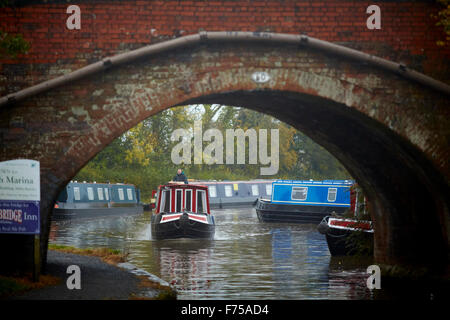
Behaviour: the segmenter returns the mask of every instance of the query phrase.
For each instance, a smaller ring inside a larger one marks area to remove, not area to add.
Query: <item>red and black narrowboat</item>
[[[192,184],[188,184],[168,183],[170,184],[160,186],[158,190],[155,213],[152,216],[151,220],[152,238],[156,240],[165,239],[190,238],[212,239],[214,237],[215,229],[214,217],[210,214],[209,195],[207,186]]]
[[[355,184],[350,191],[350,212],[353,212],[355,219],[332,216],[325,216],[318,226],[318,231],[325,235],[329,250],[332,256],[363,255],[373,255],[373,246],[374,230],[372,225],[372,221],[359,219],[356,217],[367,216],[367,201],[363,194],[361,189]]]
[[[335,217],[325,216],[318,227],[318,231],[323,234],[325,234],[329,250],[332,256],[342,256],[360,254],[362,249],[366,249],[369,253],[373,247],[373,236],[374,232],[371,221],[339,218]]]

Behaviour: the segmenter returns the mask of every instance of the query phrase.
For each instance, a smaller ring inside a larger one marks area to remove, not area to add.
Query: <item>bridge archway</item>
[[[337,46],[305,37],[272,34],[204,33],[150,46],[104,60],[52,81],[0,98],[1,160],[16,158],[31,158],[41,161],[41,195],[42,257],[46,256],[51,208],[60,190],[85,164],[115,138],[144,119],[170,107],[192,103],[217,103],[241,106],[272,115],[302,131],[333,154],[361,184],[367,195],[375,223],[375,258],[379,263],[432,265],[446,263],[449,243],[448,150],[448,86],[406,69],[402,66]],[[255,81],[254,72],[265,72],[268,81]],[[25,252],[26,242],[12,247],[17,252]],[[218,35],[214,40],[207,40],[214,34]]]

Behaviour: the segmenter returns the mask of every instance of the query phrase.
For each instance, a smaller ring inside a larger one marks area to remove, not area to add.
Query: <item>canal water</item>
[[[331,258],[324,235],[318,233],[316,224],[288,224],[259,222],[253,208],[214,210],[216,229],[214,240],[152,240],[150,224],[151,212],[140,215],[52,222],[50,243],[69,245],[81,248],[96,247],[106,247],[118,249],[127,254],[129,262],[144,270],[156,275],[175,286],[178,292],[178,299],[371,299],[372,295],[366,284],[368,276],[366,270],[371,261],[335,259]]]

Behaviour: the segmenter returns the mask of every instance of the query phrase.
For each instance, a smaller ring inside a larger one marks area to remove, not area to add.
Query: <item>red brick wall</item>
[[[13,33],[21,33],[31,44],[30,53],[15,60],[4,60],[3,64],[58,64],[58,68],[23,68],[26,75],[16,87],[0,88],[0,96],[29,84],[39,82],[65,72],[64,65],[68,65],[66,69],[73,70],[109,55],[125,50],[183,35],[205,31],[260,31],[309,35],[324,40],[341,43],[394,61],[407,63],[410,67],[442,80],[448,80],[448,59],[450,55],[450,46],[444,48],[436,46],[436,40],[444,38],[443,32],[437,27],[431,15],[437,13],[439,6],[429,1],[344,1],[340,0],[322,1],[282,1],[268,0],[262,1],[225,0],[221,1],[111,1],[94,2],[78,1],[81,12],[81,30],[67,30],[66,25],[68,4],[54,1],[50,4],[37,4],[15,8],[0,8],[0,29]],[[366,26],[366,7],[375,3],[381,7],[381,30],[369,30]],[[0,73],[8,74],[9,70],[1,68]]]

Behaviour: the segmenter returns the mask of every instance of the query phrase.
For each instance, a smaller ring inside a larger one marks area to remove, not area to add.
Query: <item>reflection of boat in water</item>
[[[297,292],[295,299],[304,299],[309,297],[313,293],[315,298],[326,298],[328,277],[328,263],[330,258],[324,236],[316,232],[313,225],[301,224],[291,226],[284,224],[273,224],[274,228],[271,228],[272,242],[272,278],[274,281],[274,288],[277,292],[276,299],[292,299],[292,292]],[[291,291],[291,295],[286,293]]]
[[[272,195],[270,200],[267,200],[259,198],[256,204],[256,210],[259,220],[265,222],[281,222],[318,223],[326,216],[332,213],[343,214],[350,206],[350,188],[353,182],[346,180],[306,181],[285,180],[279,180],[272,183]]]
[[[79,218],[86,218],[104,216],[130,214],[138,214],[143,212],[143,207],[140,201],[140,192],[134,185],[126,184],[80,183],[75,181],[68,184],[59,195],[53,211],[52,219],[55,220]]]
[[[154,241],[151,246],[159,250],[176,250],[182,252],[193,252],[199,250],[210,249],[214,249],[215,241],[209,241],[202,239],[184,238],[186,239],[170,239],[158,241]]]
[[[367,286],[367,280],[368,276],[367,271],[367,266],[374,264],[373,257],[365,256],[331,256],[329,261],[328,280],[328,290],[332,296],[336,296],[337,295],[347,299],[373,299],[373,290],[370,290]]]
[[[210,275],[210,267],[211,256],[213,252],[214,241],[208,241],[196,239],[176,239],[174,240],[165,240],[153,242],[152,246],[154,249],[160,265],[160,276],[176,288],[178,295],[187,295],[190,297],[197,295],[203,296],[205,293],[209,292],[215,283],[209,279]]]
[[[156,210],[151,219],[152,237],[157,240],[162,239],[193,238],[201,238],[210,239],[214,237],[215,227],[214,217],[210,214],[208,191],[208,187],[200,185],[171,183],[159,187],[158,192]]]
[[[362,250],[368,251],[364,253],[370,253],[372,247],[373,249],[373,230],[371,221],[339,218],[327,216],[323,218],[322,222],[319,224],[318,229],[320,233],[325,234],[329,250],[332,256],[352,255],[362,253]]]

